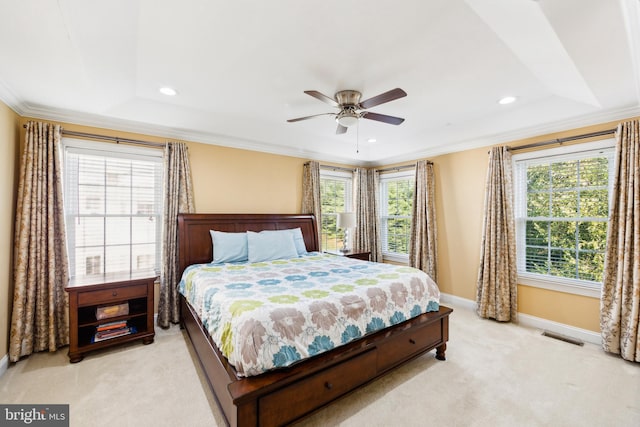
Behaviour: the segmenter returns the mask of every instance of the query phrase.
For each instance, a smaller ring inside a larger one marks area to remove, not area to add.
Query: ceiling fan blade
[[[321,116],[330,115],[337,115],[334,113],[323,113],[319,114],[308,116],[291,119],[289,119],[286,121],[291,123],[306,120],[317,117]]]
[[[405,91],[399,88],[397,88],[373,97],[363,101],[359,104],[361,109],[366,109],[385,103],[389,102],[407,95]]]
[[[326,103],[335,107],[339,107],[339,105],[334,99],[314,90],[308,90],[310,91],[305,91],[303,92],[307,94]]]
[[[339,124],[338,125],[336,130],[336,134],[343,134],[347,132],[348,128]]]
[[[370,112],[363,112],[362,115],[363,118],[383,122],[389,124],[398,125],[404,122],[405,119],[397,117],[381,114]]]

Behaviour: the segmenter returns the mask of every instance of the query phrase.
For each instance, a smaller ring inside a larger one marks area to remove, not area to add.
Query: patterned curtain
[[[312,214],[315,216],[318,229],[317,232],[318,236],[319,250],[323,249],[322,248],[321,229],[322,225],[321,212],[320,176],[320,166],[318,161],[309,161],[303,165],[303,183],[302,188],[303,192],[302,205],[302,213],[307,214]]]
[[[23,356],[40,351],[53,351],[69,343],[68,298],[64,288],[68,283],[69,276],[65,237],[60,158],[61,126],[38,122],[28,122],[26,129],[25,147],[22,157],[18,191],[15,231],[14,262],[14,293],[11,323],[9,357],[12,362],[16,362]]]
[[[609,218],[601,303],[600,323],[603,347],[605,351],[618,354],[625,360],[640,362],[640,180],[640,121],[636,120],[619,124],[616,133],[615,175],[611,200],[611,210]]]
[[[494,319],[500,321],[516,321],[517,307],[517,282],[515,232],[515,225],[513,209],[513,185],[511,156],[506,147],[493,147],[490,153],[485,192],[483,230],[480,265],[477,284],[477,312],[480,317]]]
[[[377,202],[378,188],[378,173],[372,169],[357,168],[354,172],[354,196],[356,219],[356,225],[355,236],[353,246],[354,251],[370,251],[371,255],[371,261],[378,262],[382,262],[382,252],[380,242],[380,227],[379,223]]]
[[[161,266],[160,291],[157,322],[160,327],[167,328],[173,323],[178,323],[180,319],[180,311],[177,287],[181,275],[178,264],[178,245],[177,214],[182,213],[191,213],[195,211],[190,167],[187,144],[179,142],[168,142],[164,151],[164,171],[163,188],[164,192],[162,261]]]
[[[434,195],[435,191],[433,164],[424,160],[419,160],[416,165],[410,242],[409,247],[409,258],[410,266],[420,269],[426,272],[433,280],[437,282],[437,241],[435,207]]]

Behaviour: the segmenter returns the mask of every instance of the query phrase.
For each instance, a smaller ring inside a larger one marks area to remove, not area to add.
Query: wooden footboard
[[[378,377],[388,371],[436,347],[436,357],[444,361],[448,330],[448,317],[452,310],[443,306],[436,312],[430,312],[307,360],[298,363],[288,368],[248,378],[238,377],[233,368],[220,353],[188,303],[181,297],[183,322],[217,402],[228,424],[232,426],[277,426],[292,422],[305,416]]]

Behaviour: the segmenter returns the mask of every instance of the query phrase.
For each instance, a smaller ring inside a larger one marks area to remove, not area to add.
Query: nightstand
[[[136,275],[109,274],[93,276],[77,281],[73,280],[65,289],[69,295],[69,357],[71,364],[81,361],[87,352],[142,338],[143,344],[151,344],[154,340],[154,283],[157,276],[148,274]],[[101,313],[106,313],[105,318]]]
[[[369,261],[370,259],[370,251],[352,251],[350,250],[345,252],[339,251],[326,251],[326,253],[339,256],[345,256],[349,258],[359,259],[360,260]]]

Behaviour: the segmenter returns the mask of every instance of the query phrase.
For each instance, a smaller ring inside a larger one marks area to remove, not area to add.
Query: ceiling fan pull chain
[[[356,127],[356,153],[359,154],[359,122],[358,120]]]

